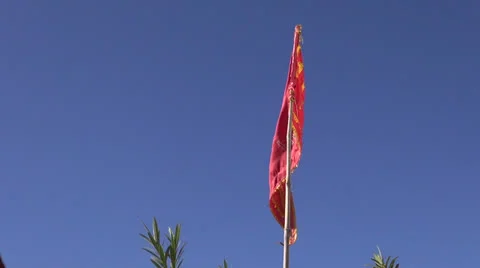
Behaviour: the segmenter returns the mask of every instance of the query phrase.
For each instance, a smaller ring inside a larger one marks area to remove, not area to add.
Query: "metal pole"
[[[283,246],[284,244],[283,257],[283,268],[289,268],[289,251],[290,247],[289,243],[290,231],[290,201],[291,197],[290,193],[290,189],[291,181],[290,183],[291,175],[291,154],[292,130],[293,98],[291,90],[294,90],[290,87],[289,92],[288,123],[287,128],[286,147],[286,169],[285,192],[285,212],[284,233]]]

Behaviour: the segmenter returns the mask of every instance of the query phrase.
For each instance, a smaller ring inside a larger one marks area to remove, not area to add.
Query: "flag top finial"
[[[300,44],[303,44],[302,26],[301,24],[297,24],[295,27],[295,36],[298,36],[298,40]]]
[[[295,26],[295,32],[298,33],[302,33],[302,26],[303,25],[299,24]]]

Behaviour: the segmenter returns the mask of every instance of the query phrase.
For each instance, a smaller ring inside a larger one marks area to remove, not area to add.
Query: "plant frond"
[[[373,264],[369,266],[376,268],[400,268],[399,263],[397,263],[397,261],[398,257],[393,258],[390,256],[389,256],[386,258],[383,256],[381,251],[380,248],[379,249],[377,245],[378,253],[374,253],[372,259],[371,257],[371,262],[372,260]]]

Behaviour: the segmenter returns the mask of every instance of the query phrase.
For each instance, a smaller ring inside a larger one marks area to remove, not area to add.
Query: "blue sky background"
[[[443,268],[471,266],[480,255],[480,179],[480,68],[480,1],[304,1],[218,1],[104,0],[64,1],[2,0],[0,10],[0,250],[9,268],[24,267],[59,268],[151,267],[140,236],[142,219],[150,224],[152,216],[158,216],[162,229],[182,222],[187,246],[185,267],[216,267],[226,256],[234,267],[281,267],[282,232],[268,210],[268,164],[272,139],[286,79],[295,23],[304,24],[304,54],[307,89],[304,155],[293,179],[299,226],[299,240],[292,248],[291,267],[362,267],[379,244],[386,254],[399,255],[402,265],[409,268],[432,267]]]

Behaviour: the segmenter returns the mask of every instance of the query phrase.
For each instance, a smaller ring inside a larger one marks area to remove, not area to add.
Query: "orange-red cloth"
[[[305,88],[303,59],[301,45],[301,26],[297,25],[295,29],[293,50],[290,61],[289,74],[287,81],[282,104],[273,140],[269,169],[269,180],[270,192],[269,203],[271,211],[274,217],[279,224],[284,227],[285,212],[286,164],[286,144],[289,108],[289,99],[293,98],[292,136],[291,163],[291,173],[298,165],[302,151],[302,143],[304,120],[304,112]],[[293,195],[291,195],[290,206],[290,233],[289,244],[295,243],[297,236],[297,229],[295,208],[293,200]]]

